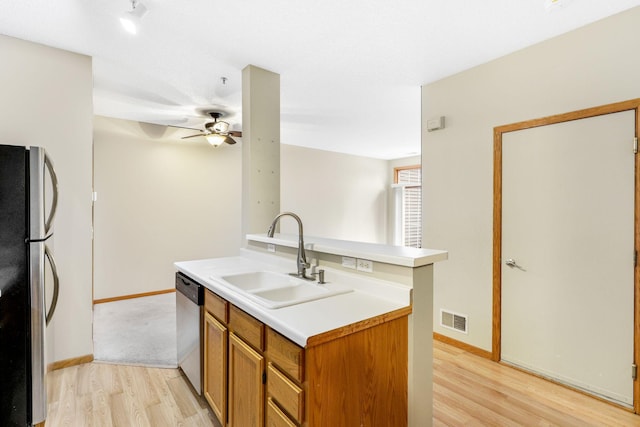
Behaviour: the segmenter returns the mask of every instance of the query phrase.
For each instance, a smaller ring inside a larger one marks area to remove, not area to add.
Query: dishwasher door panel
[[[202,387],[202,381],[201,374],[202,370],[201,349],[201,333],[202,329],[201,314],[202,307],[193,302],[178,290],[176,297],[177,342],[178,360],[178,364],[189,380],[198,394],[201,395]]]

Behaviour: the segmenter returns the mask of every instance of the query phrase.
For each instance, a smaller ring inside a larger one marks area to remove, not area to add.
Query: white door
[[[635,113],[628,111],[503,134],[502,195],[502,279],[501,360],[628,406],[633,406],[632,365],[633,361],[634,257],[634,160],[633,147]]]

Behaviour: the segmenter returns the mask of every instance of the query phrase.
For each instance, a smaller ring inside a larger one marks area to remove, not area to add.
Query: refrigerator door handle
[[[53,294],[51,304],[48,310],[46,310],[46,326],[50,323],[56,308],[58,299],[59,291],[59,278],[55,261],[48,247],[45,244],[45,256],[50,264],[53,277],[53,283],[54,287],[53,290]]]
[[[49,172],[51,178],[52,188],[53,189],[51,209],[48,217],[45,223],[45,235],[49,232],[57,209],[58,201],[58,182],[57,177],[53,163],[50,157],[44,152],[44,163]]]

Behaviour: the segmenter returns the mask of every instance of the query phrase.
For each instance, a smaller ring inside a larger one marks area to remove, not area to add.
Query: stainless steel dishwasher
[[[202,360],[201,356],[202,320],[202,309],[204,293],[204,288],[198,283],[181,273],[176,273],[176,306],[177,356],[178,364],[189,380],[199,396],[202,391]]]

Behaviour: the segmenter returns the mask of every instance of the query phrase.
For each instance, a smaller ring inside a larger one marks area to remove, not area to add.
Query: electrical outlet
[[[373,271],[373,262],[369,260],[359,259],[357,259],[357,270],[360,271],[372,273]]]
[[[267,251],[270,252],[274,253],[276,252],[276,248],[274,244],[267,244]]]
[[[342,256],[342,266],[346,268],[352,269],[356,269],[356,258]]]

